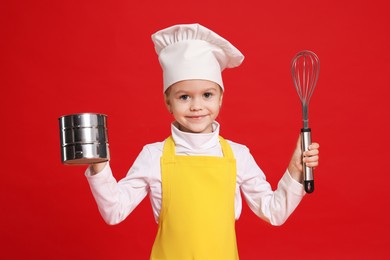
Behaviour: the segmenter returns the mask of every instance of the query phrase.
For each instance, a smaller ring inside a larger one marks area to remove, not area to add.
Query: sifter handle
[[[309,167],[308,168],[304,162],[303,164],[304,184],[305,191],[308,193],[312,193],[314,190],[314,182],[313,169]],[[311,143],[311,129],[309,128],[302,128],[301,131],[301,135],[302,151],[308,151],[308,148]]]

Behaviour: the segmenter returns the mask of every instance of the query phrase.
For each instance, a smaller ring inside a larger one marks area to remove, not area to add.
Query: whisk
[[[302,151],[307,151],[309,146],[311,143],[311,130],[309,127],[308,110],[310,99],[314,91],[317,82],[320,69],[320,62],[318,57],[313,51],[304,50],[296,54],[292,60],[291,65],[292,78],[297,92],[301,101],[302,105],[303,128],[301,129],[301,133]],[[312,193],[314,190],[314,182],[313,169],[303,164],[304,183],[305,191],[308,193]]]

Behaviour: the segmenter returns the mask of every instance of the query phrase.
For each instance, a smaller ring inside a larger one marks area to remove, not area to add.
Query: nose
[[[202,110],[202,100],[198,98],[193,98],[190,106],[190,110],[193,111],[197,111]]]

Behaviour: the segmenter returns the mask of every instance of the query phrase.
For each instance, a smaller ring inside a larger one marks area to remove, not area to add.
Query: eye
[[[209,92],[207,92],[203,94],[204,97],[208,99],[209,98],[211,98],[213,94]]]
[[[181,100],[185,101],[189,99],[189,95],[182,95],[178,98]]]

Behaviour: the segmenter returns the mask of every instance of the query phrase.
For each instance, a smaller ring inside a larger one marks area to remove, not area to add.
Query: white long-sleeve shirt
[[[91,175],[89,167],[86,172],[86,176],[103,219],[109,224],[116,224],[124,220],[149,193],[155,219],[158,222],[162,199],[160,158],[163,150],[164,142],[158,142],[144,146],[125,178],[117,182],[112,173],[109,163],[107,163],[103,170],[95,175]],[[284,223],[300,202],[305,194],[303,186],[292,178],[287,170],[279,182],[276,190],[272,191],[270,184],[266,180],[265,175],[256,163],[246,146],[228,140],[236,159],[237,175],[235,198],[235,218],[238,219],[241,213],[242,205],[241,191],[246,201],[253,212],[262,219],[274,225],[280,225]],[[223,156],[219,140],[219,125],[216,121],[213,125],[214,132],[207,134],[195,134],[182,132],[172,124],[171,128],[172,136],[175,142],[176,154],[181,155],[192,155]]]

